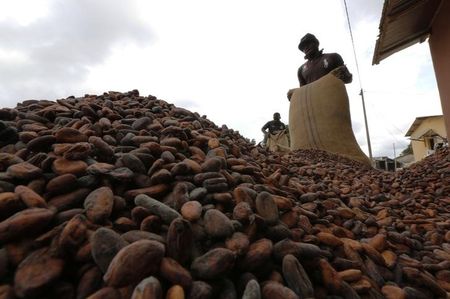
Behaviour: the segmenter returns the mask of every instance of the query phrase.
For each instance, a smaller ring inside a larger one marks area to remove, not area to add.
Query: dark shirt
[[[262,127],[263,132],[264,130],[265,132],[267,128],[269,129],[269,133],[272,134],[278,133],[277,132],[286,129],[285,124],[280,121],[273,120],[268,122]]]
[[[335,53],[328,53],[324,54],[320,53],[320,54],[303,64],[298,70],[298,77],[300,85],[301,86],[311,83],[317,80],[326,75],[336,68],[340,66],[344,65],[343,59],[339,54]]]

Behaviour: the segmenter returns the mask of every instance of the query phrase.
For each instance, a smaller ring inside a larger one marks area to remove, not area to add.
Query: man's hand
[[[330,72],[334,75],[334,76],[343,81],[345,84],[353,82],[352,81],[352,74],[350,73],[345,65],[343,65],[337,68]]]
[[[290,102],[290,100],[291,98],[293,93],[296,89],[295,87],[294,89],[290,89],[287,94],[287,97]]]

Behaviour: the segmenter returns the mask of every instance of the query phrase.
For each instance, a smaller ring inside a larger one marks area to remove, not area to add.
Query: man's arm
[[[264,134],[267,133],[266,131],[270,124],[270,122],[267,122],[261,129],[261,130]]]
[[[336,53],[334,53],[333,57],[335,69],[332,72],[336,77],[340,79],[346,84],[353,82],[352,81],[352,75],[349,71],[340,55]]]
[[[299,85],[302,86],[307,84],[305,79],[302,74],[302,65],[298,70],[297,77],[298,75]]]

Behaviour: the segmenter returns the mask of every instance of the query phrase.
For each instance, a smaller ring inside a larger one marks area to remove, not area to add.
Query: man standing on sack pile
[[[307,33],[301,40],[297,48],[305,54],[304,58],[307,60],[298,70],[297,74],[300,86],[303,86],[313,82],[332,72],[333,75],[340,79],[346,84],[351,83],[352,81],[352,75],[347,69],[341,56],[336,53],[323,53],[323,49],[319,51],[319,41],[313,34]],[[288,98],[290,101],[294,89],[288,91]]]
[[[297,73],[300,87],[288,90],[287,96],[290,102],[289,117],[290,145],[291,150],[304,149],[316,149],[323,150],[341,155],[365,164],[370,165],[370,161],[359,146],[352,130],[348,95],[344,84],[352,83],[352,75],[348,70],[341,56],[336,53],[323,53],[323,50],[319,50],[319,40],[312,34],[308,33],[301,38],[298,49],[304,53],[307,61],[301,65]]]
[[[289,143],[288,136],[285,124],[281,120],[280,114],[277,111],[273,116],[273,120],[266,123],[261,129],[264,135],[263,143],[265,147],[274,152],[277,151],[284,151],[289,150]]]

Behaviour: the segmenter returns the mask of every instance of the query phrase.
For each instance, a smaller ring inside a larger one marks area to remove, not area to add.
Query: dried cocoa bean
[[[165,252],[164,246],[160,243],[156,241],[144,240],[140,240],[124,247],[115,255],[108,267],[103,279],[108,285],[115,286],[124,286],[129,284],[136,283],[145,277],[156,272],[163,257]]]
[[[191,270],[195,277],[206,279],[208,280],[217,278],[223,275],[233,268],[235,260],[235,254],[230,250],[222,248],[217,248],[209,251],[205,254],[197,258],[192,262],[191,266]]]

